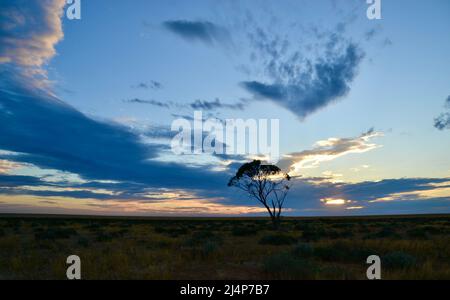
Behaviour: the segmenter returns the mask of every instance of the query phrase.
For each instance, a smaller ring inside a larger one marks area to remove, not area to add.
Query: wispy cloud
[[[245,106],[243,102],[240,102],[232,104],[224,103],[220,101],[221,100],[217,98],[213,101],[197,100],[190,104],[190,107],[195,110],[202,110],[209,111],[219,109],[243,110]]]
[[[329,139],[316,142],[313,149],[289,154],[284,157],[279,163],[279,166],[285,169],[290,169],[293,174],[300,174],[302,169],[318,167],[321,163],[333,160],[340,157],[350,154],[367,152],[380,147],[381,146],[371,142],[371,139],[382,136],[382,134],[371,129],[355,138],[329,138]]]
[[[148,82],[141,82],[137,84],[132,86],[132,88],[141,89],[149,89],[158,90],[163,88],[163,84],[157,81],[151,80],[151,81],[147,83]]]
[[[22,165],[6,160],[0,159],[0,174],[5,173],[7,173],[12,170],[20,167]]]
[[[138,98],[133,98],[131,99],[123,100],[124,103],[139,104],[146,104],[159,107],[166,108],[170,108],[189,109],[207,111],[214,111],[222,109],[239,110],[245,110],[245,103],[242,101],[234,103],[226,103],[217,98],[213,101],[201,100],[198,99],[190,103],[182,103],[170,101],[162,101],[151,99],[147,100]]]
[[[229,31],[223,27],[208,21],[201,21],[179,20],[169,20],[162,23],[163,27],[180,37],[188,41],[199,41],[205,43],[209,45],[218,44],[227,44],[231,43],[231,37]]]
[[[440,130],[449,129],[450,129],[450,96],[448,96],[445,102],[445,107],[447,111],[443,113],[434,120],[434,127]]]
[[[146,104],[155,106],[159,107],[168,108],[170,107],[170,103],[168,103],[151,99],[150,100],[146,100],[137,98],[133,98],[133,99],[124,100],[122,101],[126,103],[139,104]]]

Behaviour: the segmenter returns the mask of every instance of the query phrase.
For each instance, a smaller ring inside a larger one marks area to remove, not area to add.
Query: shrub
[[[327,265],[321,269],[321,279],[338,280],[354,280],[359,278],[348,268],[348,267],[336,265]]]
[[[332,225],[334,226],[332,227],[336,228],[349,230],[357,226],[357,224],[353,223],[337,223]]]
[[[187,228],[181,227],[183,226],[175,227],[169,227],[165,226],[165,227],[160,226],[156,226],[154,229],[156,233],[164,234],[171,237],[177,237],[180,235],[184,235],[188,233],[188,232]]]
[[[204,242],[209,240],[222,241],[222,238],[210,231],[196,231],[186,240],[186,244],[194,246],[196,245],[203,244]]]
[[[329,245],[316,247],[314,250],[314,255],[319,258],[326,261],[337,262],[365,262],[365,261],[369,255],[374,254],[370,250],[364,247],[358,247],[357,245],[344,243],[345,242],[336,242]]]
[[[100,223],[94,222],[90,222],[89,224],[85,225],[85,228],[93,231],[97,231],[98,230],[102,227]]]
[[[91,244],[90,243],[89,239],[82,237],[80,237],[77,242],[78,245],[82,247],[87,247]]]
[[[430,234],[423,228],[414,228],[407,231],[407,235],[412,238],[421,239],[428,239],[430,238]]]
[[[324,237],[325,237],[325,231],[323,228],[317,227],[308,227],[304,229],[302,233],[302,238],[307,241],[315,241],[319,240]]]
[[[327,238],[334,239],[343,238],[347,238],[353,236],[353,232],[349,230],[340,230],[330,229],[332,230],[327,230],[323,232],[323,236]]]
[[[194,256],[198,254],[202,257],[206,257],[217,251],[222,243],[222,238],[209,231],[198,231],[200,232],[195,232],[192,236],[188,238],[184,241],[184,245],[192,249],[192,253]]]
[[[99,232],[96,237],[96,240],[99,242],[105,242],[112,241],[116,236],[114,234],[106,232]]]
[[[219,249],[219,242],[212,240],[206,240],[203,244],[200,249],[202,258],[203,257],[206,257],[210,255]]]
[[[166,228],[161,226],[156,226],[155,228],[154,226],[154,231],[157,233],[164,233],[166,232]]]
[[[390,228],[386,227],[381,230],[375,233],[367,235],[365,238],[369,239],[376,238],[398,238],[402,237],[395,231],[395,229]]]
[[[260,239],[259,244],[266,245],[289,245],[294,244],[297,240],[297,239],[289,235],[283,234],[274,234],[270,235],[266,235]]]
[[[49,228],[45,231],[40,231],[36,230],[35,234],[35,238],[39,240],[44,240],[63,239],[67,239],[74,235],[77,235],[77,231],[75,229],[71,228]]]
[[[257,233],[257,229],[252,227],[238,226],[240,227],[234,227],[232,230],[232,235],[237,236],[249,236],[254,235]]]
[[[414,267],[417,263],[417,259],[413,256],[409,254],[403,252],[397,251],[399,252],[392,252],[382,257],[382,266],[384,265],[386,268],[391,269],[406,269]]]
[[[313,279],[318,270],[317,266],[313,262],[306,260],[297,258],[292,256],[287,253],[283,253],[279,254],[273,255],[265,259],[263,263],[263,270],[265,273],[270,274],[270,277],[279,277],[287,279]]]
[[[311,245],[307,243],[300,243],[296,245],[293,250],[293,254],[298,257],[305,258],[313,256],[314,252],[314,247]]]

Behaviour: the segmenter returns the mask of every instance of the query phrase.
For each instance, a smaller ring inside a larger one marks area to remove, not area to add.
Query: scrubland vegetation
[[[11,216],[5,215],[0,217],[0,279],[66,279],[66,257],[73,254],[81,257],[82,279],[366,279],[366,258],[374,253],[382,258],[382,279],[450,279],[450,215],[422,216],[327,218],[292,218],[284,219],[279,229],[275,231],[269,219],[233,219],[229,218],[209,219],[192,218],[180,219],[106,218],[76,217]]]

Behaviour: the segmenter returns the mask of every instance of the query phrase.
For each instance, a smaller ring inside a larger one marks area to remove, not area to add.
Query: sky
[[[292,186],[286,201],[285,215],[298,216],[450,213],[450,22],[450,3],[446,0],[381,0],[381,19],[368,19],[366,0],[344,0],[152,1],[120,1],[114,0],[80,1],[80,19],[69,19],[66,13],[69,7],[65,0],[0,0],[0,213],[41,213],[161,216],[257,216],[266,214],[264,209],[246,195],[226,185],[241,164],[254,158],[250,155],[174,154],[170,143],[177,132],[171,130],[171,123],[178,118],[193,119],[195,110],[218,119],[278,119],[280,126],[279,139],[281,159],[276,164],[292,176]]]

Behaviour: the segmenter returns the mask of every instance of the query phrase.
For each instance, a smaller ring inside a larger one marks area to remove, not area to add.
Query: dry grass
[[[334,218],[285,219],[281,231],[274,231],[266,219],[152,219],[48,217],[4,216],[0,217],[0,279],[64,279],[67,266],[65,262],[67,255],[76,254],[82,258],[82,278],[87,279],[365,279],[366,265],[365,260],[368,255],[375,254],[382,258],[382,275],[384,279],[450,279],[450,216],[435,216]]]

